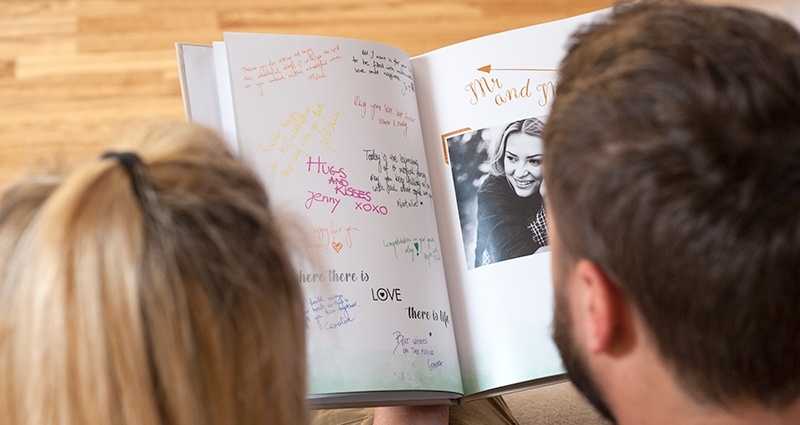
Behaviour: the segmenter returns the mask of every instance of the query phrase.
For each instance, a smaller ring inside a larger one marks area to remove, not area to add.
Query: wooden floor
[[[609,6],[612,0],[412,0],[296,0],[279,2],[271,0],[0,0],[0,184],[40,168],[62,163],[69,164],[97,153],[104,142],[115,136],[128,124],[144,120],[184,120],[175,56],[174,43],[179,41],[205,43],[221,39],[223,31],[245,31],[319,34],[362,38],[393,44],[414,55],[470,38],[581,13]]]
[[[58,164],[68,164],[97,154],[103,145],[131,123],[149,120],[184,120],[174,50],[177,41],[205,43],[221,39],[223,31],[245,31],[318,34],[362,38],[393,44],[414,55],[457,42],[492,33],[565,17],[610,6],[614,0],[297,0],[281,2],[265,0],[0,0],[0,186],[20,175]]]

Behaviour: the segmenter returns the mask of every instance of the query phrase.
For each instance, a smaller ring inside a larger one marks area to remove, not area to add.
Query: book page
[[[215,89],[217,85],[217,75],[214,65],[214,51],[211,45],[200,45],[185,43],[176,43],[176,52],[186,120],[190,122],[201,124],[222,134],[222,128],[220,108],[220,103]]]
[[[548,242],[530,246],[537,238],[532,223],[546,223],[536,215],[543,202],[540,177],[521,172],[521,182],[513,183],[511,177],[490,169],[491,155],[496,145],[510,153],[511,142],[496,144],[515,121],[530,128],[546,125],[547,115],[555,93],[558,66],[569,34],[591,16],[583,16],[497,34],[447,47],[412,59],[418,99],[436,203],[446,269],[466,395],[562,374],[563,367],[551,337],[552,297]]]
[[[230,33],[225,35],[240,155],[266,182],[274,207],[299,219],[305,236],[292,241],[295,252],[309,252],[322,258],[320,267],[303,266],[299,276],[305,293],[311,399],[321,394],[403,390],[421,390],[460,393],[462,389],[432,195],[408,56],[400,50],[376,43],[338,38]]]
[[[227,53],[224,42],[212,42],[215,72],[217,76],[217,83],[215,84],[218,109],[220,115],[219,120],[220,132],[231,147],[232,152],[238,156],[239,152],[238,138],[236,134],[236,126],[233,105],[230,72],[227,59]]]

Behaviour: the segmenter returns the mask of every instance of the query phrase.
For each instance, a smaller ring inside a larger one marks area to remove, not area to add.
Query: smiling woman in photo
[[[544,123],[535,117],[510,123],[489,150],[490,172],[478,190],[477,201],[477,237],[475,267],[531,254],[547,245],[547,233],[543,197],[544,189],[542,177],[542,134]]]

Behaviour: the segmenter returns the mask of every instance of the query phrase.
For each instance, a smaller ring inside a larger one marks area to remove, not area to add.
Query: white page
[[[222,136],[232,153],[238,154],[233,117],[229,74],[227,68],[227,57],[224,50],[224,43],[216,42],[211,45],[203,45],[183,43],[176,43],[182,95],[187,122],[196,124],[210,128]]]
[[[262,177],[278,210],[301,217],[304,230],[314,238],[308,243],[299,238],[294,248],[300,251],[309,250],[324,257],[324,271],[302,269],[306,298],[311,395],[349,391],[422,390],[461,392],[461,383],[428,174],[407,54],[377,43],[335,38],[230,33],[225,35],[241,157]],[[347,282],[331,282],[331,269]]]
[[[213,49],[214,67],[215,70],[218,106],[220,117],[220,132],[223,136],[234,153],[238,155],[239,151],[238,138],[236,132],[236,127],[232,95],[230,74],[227,59],[227,54],[224,42],[212,42]]]
[[[183,96],[185,114],[187,121],[206,126],[221,133],[222,126],[220,120],[219,101],[217,97],[217,79],[213,59],[213,51],[211,46],[181,43],[176,43],[176,50],[178,59],[180,79]]]
[[[459,254],[445,257],[445,266],[449,284],[466,394],[562,373],[563,367],[551,337],[552,295],[549,251],[475,268],[472,261],[474,230],[470,235],[468,223],[475,218],[465,213],[465,233],[462,229],[449,155],[442,136],[451,133],[471,133],[485,128],[489,133],[513,121],[531,117],[546,118],[553,98],[558,66],[569,34],[580,24],[588,20],[588,15],[497,34],[447,47],[412,59],[412,64],[417,86],[417,93],[434,192],[443,196],[435,198],[443,252]],[[462,211],[469,211],[468,204],[463,204]]]

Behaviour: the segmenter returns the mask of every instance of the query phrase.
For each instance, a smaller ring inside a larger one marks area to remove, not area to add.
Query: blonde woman
[[[0,415],[4,424],[306,424],[303,310],[296,275],[262,185],[253,174],[237,162],[213,133],[185,125],[150,128],[122,147],[64,177],[44,177],[20,182],[9,188],[0,199]]]
[[[542,136],[544,124],[539,118],[529,118],[509,123],[497,141],[493,143],[488,152],[489,158],[490,172],[477,191],[477,225],[475,267],[482,266],[535,253],[548,245],[546,218],[544,206],[542,168],[543,147]]]

